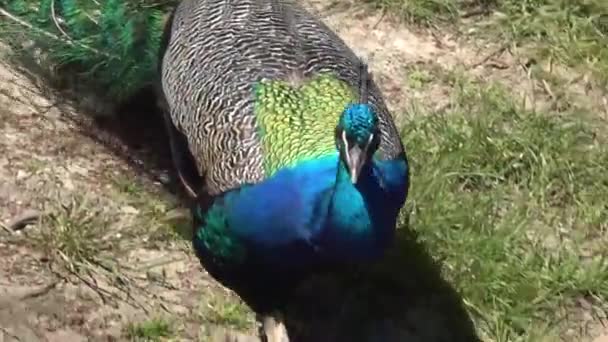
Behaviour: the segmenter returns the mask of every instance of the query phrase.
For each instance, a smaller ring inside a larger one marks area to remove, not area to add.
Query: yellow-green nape
[[[276,80],[265,80],[256,85],[255,89],[256,97],[255,111],[264,155],[264,166],[267,177],[271,175],[279,169],[285,167],[293,166],[299,161],[328,155],[337,152],[334,133],[340,117],[348,105],[354,102],[356,98],[356,94],[350,86],[332,75],[322,74],[303,82],[302,85],[295,87],[284,81]]]

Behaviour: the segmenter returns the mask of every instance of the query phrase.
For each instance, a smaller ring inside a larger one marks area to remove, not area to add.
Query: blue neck
[[[357,184],[352,183],[345,165],[336,154],[303,162],[292,168],[286,168],[260,183],[227,193],[222,200],[216,203],[217,211],[208,215],[206,227],[201,230],[200,239],[208,241],[208,248],[199,243],[199,248],[212,250],[239,244],[249,252],[272,264],[292,267],[297,264],[307,264],[318,257],[327,258],[342,262],[372,260],[380,256],[392,240],[398,211],[404,203],[407,190],[407,162],[402,159],[374,161],[362,169]]]
[[[380,256],[392,239],[394,232],[396,216],[399,208],[384,198],[385,191],[382,187],[381,173],[376,162],[372,161],[363,166],[357,183],[353,184],[346,166],[342,159],[338,158],[337,174],[329,208],[327,224],[321,238],[329,254],[333,257],[355,261],[373,258]]]

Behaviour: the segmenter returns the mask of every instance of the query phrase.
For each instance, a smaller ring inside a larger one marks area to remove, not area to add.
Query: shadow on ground
[[[187,201],[188,197],[179,183],[172,163],[167,134],[161,114],[157,107],[153,89],[145,88],[130,99],[116,106],[115,114],[111,116],[97,116],[89,120],[79,122],[82,128],[81,132],[107,147],[131,166],[153,181],[161,183],[164,188],[184,201]]]
[[[315,341],[370,341],[406,341],[410,342],[425,341],[467,342],[481,341],[476,334],[474,324],[469,316],[457,291],[440,276],[440,267],[417,240],[415,233],[407,227],[403,227],[399,235],[398,242],[383,262],[364,271],[350,271],[328,287],[328,281],[322,281],[320,286],[311,286],[304,290],[304,296],[292,305],[286,319],[292,341],[302,342]]]

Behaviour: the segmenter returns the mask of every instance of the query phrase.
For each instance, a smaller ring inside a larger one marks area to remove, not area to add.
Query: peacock
[[[379,261],[393,242],[398,213],[406,201],[409,187],[409,168],[405,149],[381,93],[365,63],[337,35],[300,4],[289,0],[182,0],[168,13],[156,3],[146,4],[145,11],[128,1],[40,0],[9,0],[8,6],[0,5],[0,29],[11,33],[10,44],[26,53],[32,50],[22,42],[35,41],[55,63],[76,68],[79,84],[90,84],[120,101],[130,96],[147,83],[155,86],[169,137],[173,162],[182,184],[192,198],[193,250],[208,273],[241,296],[260,315],[266,337],[272,342],[287,338],[280,316],[298,286],[315,274]]]
[[[397,216],[406,200],[409,186],[408,160],[399,134],[378,88],[363,62],[337,35],[299,4],[285,0],[182,0],[168,19],[160,54],[158,92],[169,134],[175,166],[185,187],[193,198],[193,250],[210,274],[235,291],[262,317],[272,317],[285,304],[295,287],[312,274],[344,265],[359,265],[379,259],[394,239]],[[267,337],[273,334],[270,328],[264,327]],[[201,177],[198,184],[192,175]]]

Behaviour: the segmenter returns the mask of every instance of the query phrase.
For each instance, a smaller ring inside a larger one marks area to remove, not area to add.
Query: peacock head
[[[345,109],[340,118],[336,130],[336,144],[342,161],[345,165],[350,175],[350,178],[353,184],[357,183],[361,171],[366,164],[370,162],[374,154],[378,147],[380,139],[379,128],[379,120],[376,114],[369,104],[351,104]]]

